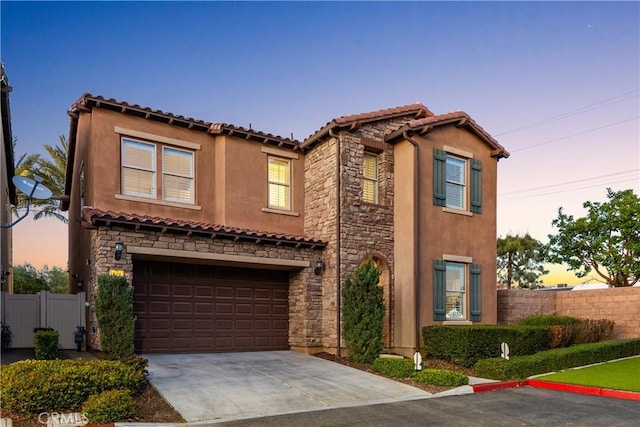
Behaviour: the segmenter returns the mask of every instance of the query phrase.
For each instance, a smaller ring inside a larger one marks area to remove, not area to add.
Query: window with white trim
[[[194,203],[194,197],[193,152],[167,147],[163,147],[162,174],[162,188],[163,200],[176,202],[189,203]]]
[[[126,137],[122,137],[121,166],[121,195],[139,197],[150,199],[189,204],[195,204],[194,187],[194,152],[154,143],[136,140]],[[157,161],[158,156],[161,160]]]
[[[462,210],[466,209],[466,168],[467,170],[466,160],[451,155],[447,155],[446,160],[446,206],[451,208],[462,209]]]
[[[272,156],[268,156],[268,207],[273,209],[286,210],[291,210],[291,165],[290,160]]]
[[[143,197],[156,198],[156,148],[154,144],[123,138],[122,141],[122,194]]]
[[[461,263],[447,262],[446,267],[446,320],[464,320],[467,318],[466,313],[466,265]]]
[[[363,201],[370,203],[378,203],[378,156],[371,153],[365,152],[363,159]]]

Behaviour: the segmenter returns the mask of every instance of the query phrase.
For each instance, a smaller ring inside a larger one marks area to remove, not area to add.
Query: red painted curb
[[[568,392],[590,395],[615,398],[629,400],[640,401],[640,393],[631,391],[617,390],[602,388],[554,382],[530,379],[526,381],[526,385],[533,387]]]
[[[514,388],[520,387],[520,386],[524,385],[522,381],[503,381],[501,382],[495,382],[472,385],[474,392],[475,393],[493,391]]]

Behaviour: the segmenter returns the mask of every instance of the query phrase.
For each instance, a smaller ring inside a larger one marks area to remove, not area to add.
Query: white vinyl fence
[[[0,315],[3,325],[9,325],[12,334],[10,348],[34,348],[34,328],[41,327],[49,327],[59,332],[59,349],[77,349],[74,339],[74,333],[78,325],[86,328],[85,293],[71,294],[57,294],[44,291],[35,294],[10,294],[2,292]]]

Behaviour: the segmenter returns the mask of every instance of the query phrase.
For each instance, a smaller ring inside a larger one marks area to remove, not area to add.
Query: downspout
[[[336,139],[336,290],[336,323],[337,321],[336,330],[336,355],[341,358],[341,225],[341,180],[340,139],[338,135],[334,133],[333,129],[329,129],[329,136]]]
[[[340,139],[338,135],[334,133],[333,129],[329,129],[329,136],[336,139],[336,291],[336,355],[341,358],[341,273],[341,210],[341,173],[340,150]]]
[[[420,177],[419,144],[411,137],[407,131],[403,131],[403,138],[412,144],[415,148],[414,153],[414,213],[413,211],[414,219],[413,229],[414,239],[414,264],[413,268],[414,278],[414,306],[415,316],[414,320],[415,324],[415,352],[420,353],[420,291],[421,287],[420,264],[421,257],[419,240],[420,236]]]

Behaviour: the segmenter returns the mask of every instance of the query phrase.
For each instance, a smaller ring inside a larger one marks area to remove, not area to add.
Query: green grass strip
[[[620,390],[640,392],[640,356],[628,359],[604,363],[599,365],[582,368],[563,371],[557,373],[539,377],[536,379],[547,381],[597,387]]]

